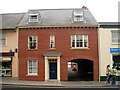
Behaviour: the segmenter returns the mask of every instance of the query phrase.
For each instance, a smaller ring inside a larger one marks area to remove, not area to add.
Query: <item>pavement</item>
[[[114,87],[118,88],[119,87],[120,89],[120,81],[116,81],[116,85],[112,86],[114,85],[109,84],[105,81],[99,81],[101,82],[97,81],[63,81],[59,82],[55,81],[47,81],[49,82],[41,81],[30,81],[18,80],[18,78],[10,77],[2,77],[2,80],[0,82],[1,85],[23,85],[34,86],[49,87],[66,87],[70,88],[73,87],[71,88],[82,87],[89,87],[87,88],[93,87],[91,88],[95,87],[93,88],[100,87],[108,87],[106,88],[110,87]]]

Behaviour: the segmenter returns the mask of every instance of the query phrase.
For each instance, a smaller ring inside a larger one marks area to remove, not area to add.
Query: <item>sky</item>
[[[83,5],[87,7],[91,12],[95,18],[98,22],[117,22],[118,20],[118,3],[120,0],[1,0],[0,7],[0,14],[5,13],[22,13],[26,12],[31,9],[49,9],[66,8],[81,8]]]

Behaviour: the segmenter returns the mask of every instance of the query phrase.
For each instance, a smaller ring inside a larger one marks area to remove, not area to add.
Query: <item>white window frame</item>
[[[1,45],[0,46],[6,46],[7,44],[7,35],[4,31],[3,33],[0,33],[1,35],[0,34],[0,39]],[[3,34],[5,34],[5,38],[3,38]],[[5,41],[5,45],[3,45],[3,41]]]
[[[34,22],[32,23],[38,22],[38,18],[38,13],[29,13],[29,22]],[[37,18],[37,19],[32,19],[32,16],[36,16]]]
[[[73,18],[74,22],[80,21],[84,21],[83,14],[82,10],[81,12],[78,12],[74,11],[73,15],[75,16]]]
[[[37,49],[38,47],[38,39],[37,35],[30,35],[32,36],[28,36],[28,49],[32,49],[30,47],[30,43],[32,43],[29,39],[29,37],[36,37],[36,39],[37,39],[35,43],[36,43],[36,48],[33,49]],[[34,44],[34,41],[33,42]]]
[[[28,75],[38,75],[38,60],[28,60]],[[37,69],[37,72],[35,73],[32,72],[31,74],[29,71],[29,67],[30,69],[29,65],[29,61],[32,61],[32,67],[31,65],[32,69],[35,68]],[[36,61],[36,66],[33,66],[33,62]]]
[[[55,49],[55,35],[50,35],[50,49]],[[53,41],[52,43],[52,36],[54,40]],[[52,44],[53,47],[51,47]]]
[[[114,44],[120,44],[120,31],[118,30],[112,30],[111,33],[111,43]],[[117,36],[113,38],[113,34],[114,32],[117,33]],[[118,42],[113,42],[113,40],[117,41]]]
[[[77,49],[82,48],[88,48],[89,43],[88,45],[89,41],[88,43],[88,35],[75,35],[71,35],[71,48],[77,48],[75,49],[79,48]],[[82,42],[82,47],[77,47],[77,38],[76,38],[78,36],[82,36],[82,41],[79,42]],[[85,40],[84,41],[84,36],[87,36],[87,47],[84,46]],[[73,43],[72,39],[72,36],[74,36],[75,38],[75,42],[74,40],[75,47],[72,47],[72,41]]]

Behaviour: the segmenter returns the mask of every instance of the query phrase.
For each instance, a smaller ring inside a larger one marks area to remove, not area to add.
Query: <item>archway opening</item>
[[[93,81],[93,61],[86,59],[74,59],[76,60],[72,60],[68,62],[68,81]]]

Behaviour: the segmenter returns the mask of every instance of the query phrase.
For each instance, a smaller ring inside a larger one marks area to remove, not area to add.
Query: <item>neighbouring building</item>
[[[0,26],[0,76],[7,76],[14,77],[18,77],[18,29],[16,28],[19,23],[24,15],[25,14],[19,13],[20,14],[16,13],[8,13],[6,14],[0,14],[0,23],[1,21]]]
[[[76,80],[99,80],[99,65],[98,44],[98,24],[97,22],[91,13],[86,7],[82,7],[81,9],[53,9],[29,10],[25,15],[21,21],[18,28],[19,32],[19,40],[18,44],[19,52],[19,79],[22,80],[44,81],[49,81],[47,80],[56,81],[68,81],[69,74],[68,71],[68,63],[72,61],[75,65],[76,63],[77,70],[77,76],[79,76],[80,77]],[[71,79],[74,80],[74,77]]]
[[[120,80],[120,24],[117,22],[99,22],[100,26],[99,31],[99,58],[100,64],[99,62],[100,68],[99,67],[100,71],[100,79],[101,81],[105,81],[106,79],[106,69],[107,65],[110,65],[112,69],[113,64],[114,65],[115,65],[117,70],[118,70],[117,76],[117,80]]]

